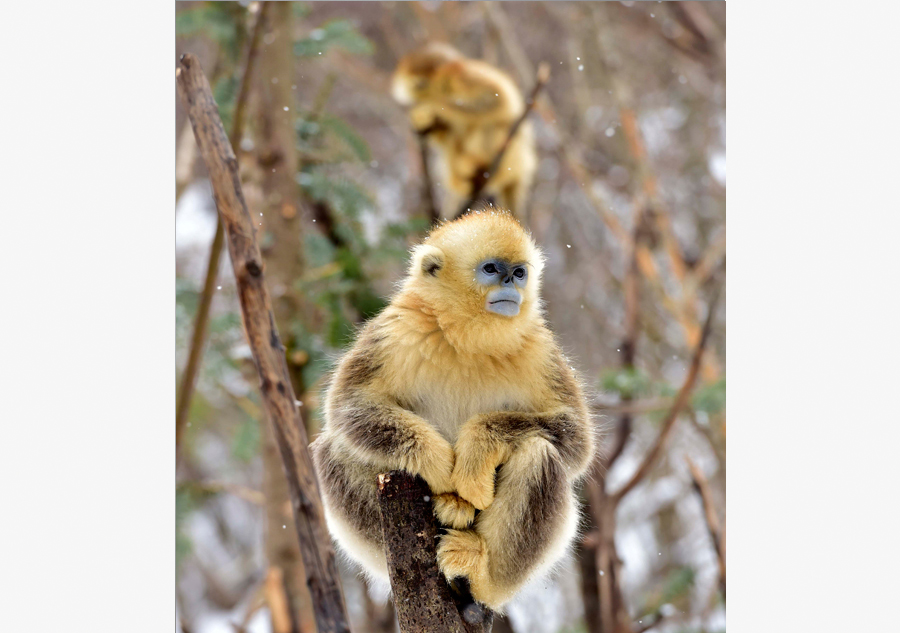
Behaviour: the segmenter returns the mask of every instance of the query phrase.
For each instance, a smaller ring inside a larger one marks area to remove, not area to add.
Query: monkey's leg
[[[472,530],[451,530],[442,538],[438,551],[438,563],[447,578],[462,576],[468,577],[473,598],[497,611],[526,583],[546,571],[564,555],[576,531],[577,525],[577,512],[572,491],[556,448],[544,438],[532,437],[522,442],[499,470],[494,502],[477,517]]]
[[[381,515],[376,492],[377,470],[357,460],[348,460],[346,453],[336,446],[326,430],[309,447],[318,474],[328,530],[341,550],[365,570],[370,579],[388,582],[388,571],[381,527]]]

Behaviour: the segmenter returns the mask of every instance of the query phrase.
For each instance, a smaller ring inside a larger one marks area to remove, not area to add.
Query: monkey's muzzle
[[[488,293],[485,307],[488,311],[505,316],[515,316],[519,314],[522,298],[519,292],[513,288],[506,287],[492,290]]]

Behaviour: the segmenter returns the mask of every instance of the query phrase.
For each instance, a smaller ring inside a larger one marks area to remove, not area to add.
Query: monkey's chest
[[[532,410],[532,404],[527,395],[513,386],[494,383],[479,384],[475,382],[462,384],[450,380],[431,382],[427,389],[419,389],[415,399],[414,412],[431,423],[451,444],[456,442],[461,426],[475,415],[507,410],[525,411]]]

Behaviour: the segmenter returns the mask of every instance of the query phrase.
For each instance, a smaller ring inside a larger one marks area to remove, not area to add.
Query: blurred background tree
[[[594,392],[598,423],[607,432],[595,482],[614,492],[629,480],[659,435],[661,423],[687,372],[714,286],[723,288],[698,384],[647,476],[614,508],[614,571],[628,631],[724,631],[724,586],[707,519],[685,458],[689,457],[707,481],[712,510],[724,526],[725,440],[725,2],[651,2],[369,2],[259,3],[177,2],[175,54],[194,53],[210,78],[226,129],[231,129],[254,27],[262,29],[246,95],[243,131],[235,144],[248,204],[255,217],[279,327],[305,423],[312,436],[319,428],[319,397],[328,369],[361,322],[380,311],[404,269],[408,247],[428,229],[418,142],[403,111],[388,95],[389,76],[400,56],[426,41],[440,40],[508,71],[526,94],[532,87],[538,62],[550,63],[552,75],[532,113],[540,161],[526,220],[548,257],[544,294],[549,322]],[[255,372],[243,334],[230,266],[222,265],[216,282],[207,336],[178,464],[176,547],[179,626],[184,630],[313,631],[281,470],[258,399]],[[182,373],[216,224],[215,205],[184,113],[176,102],[176,319],[178,371]],[[585,515],[585,537],[569,564],[516,599],[496,631],[508,626],[517,632],[604,631],[598,603],[605,577],[597,566],[598,536],[592,510]],[[392,631],[393,615],[383,596],[370,596],[352,569],[344,568],[344,587],[356,631]],[[636,301],[628,308],[627,289],[634,284]]]

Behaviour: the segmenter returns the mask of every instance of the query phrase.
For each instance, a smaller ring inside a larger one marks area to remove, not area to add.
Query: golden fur
[[[376,475],[394,468],[422,476],[433,492],[436,517],[448,528],[439,545],[438,564],[448,578],[466,576],[475,599],[498,611],[522,586],[561,559],[575,534],[578,515],[573,486],[585,474],[594,452],[592,426],[579,382],[542,318],[539,291],[543,261],[538,247],[509,213],[483,211],[470,214],[435,229],[422,244],[415,248],[408,276],[389,306],[363,328],[354,347],[341,359],[325,400],[326,425],[312,447],[331,531],[342,549],[374,576],[387,577],[376,496]],[[485,310],[486,288],[475,280],[476,267],[487,258],[527,263],[528,275],[519,314],[510,318]]]
[[[421,133],[426,133],[440,160],[439,174],[446,198],[445,216],[453,217],[472,194],[472,181],[476,174],[486,172],[508,135],[511,126],[524,113],[525,105],[519,89],[507,74],[485,62],[466,58],[447,44],[432,43],[406,55],[400,60],[392,78],[391,91],[396,101],[409,108],[409,115],[415,129]],[[511,141],[497,170],[486,186],[483,195],[492,197],[496,205],[521,216],[537,164],[532,126],[526,120]]]

